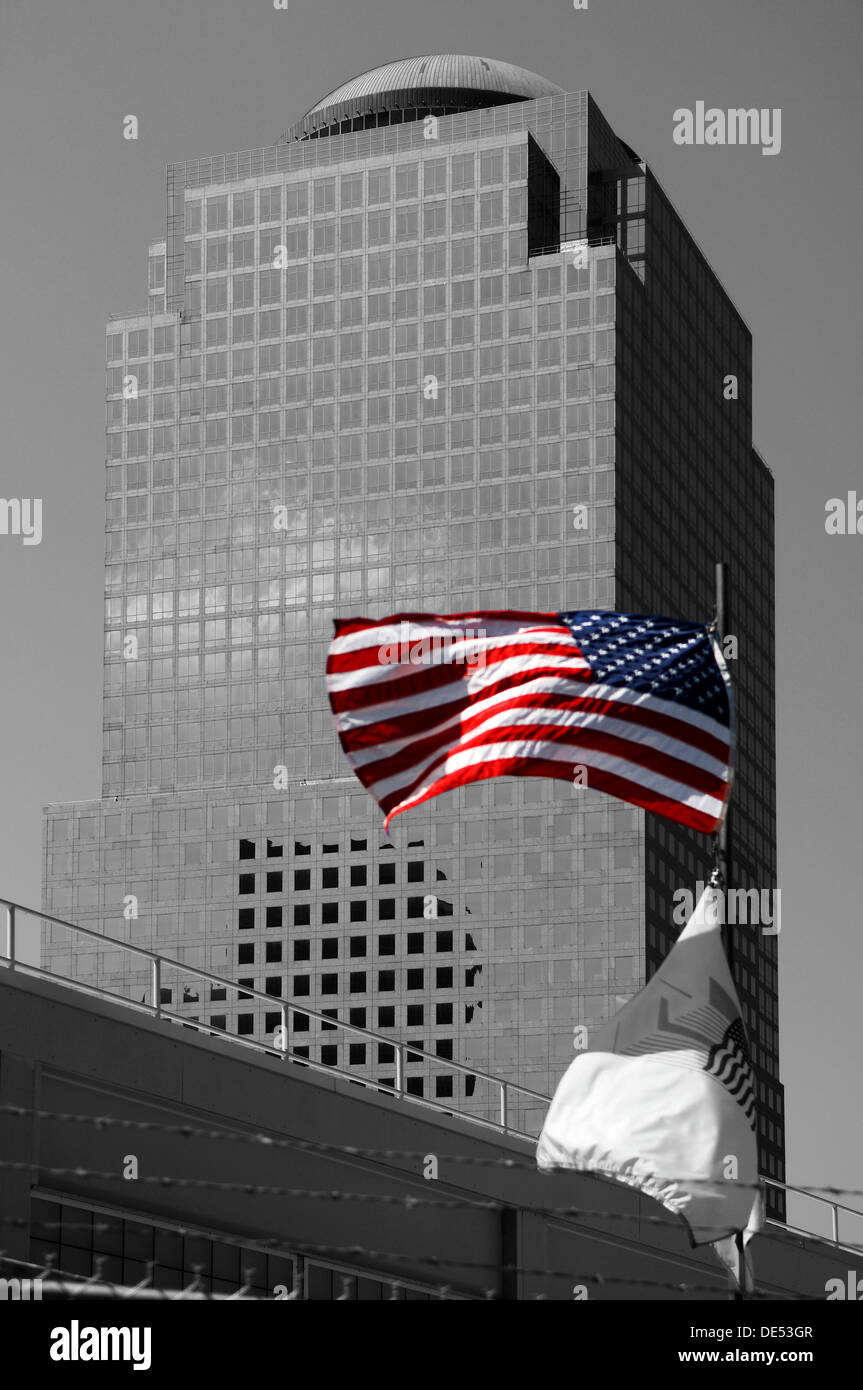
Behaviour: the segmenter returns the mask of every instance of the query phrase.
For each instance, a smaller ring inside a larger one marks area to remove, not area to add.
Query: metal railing
[[[343,1021],[309,1007],[303,1006],[197,967],[0,897],[0,908],[6,908],[7,922],[5,950],[0,936],[0,965],[11,971],[58,981],[81,992],[123,1004],[132,1009],[279,1059],[289,1061],[324,1075],[335,1076],[384,1095],[474,1123],[514,1137],[534,1142],[537,1136],[511,1123],[511,1098],[524,1097],[546,1109],[552,1097],[432,1053],[417,1046]],[[21,960],[18,951],[19,915],[58,926],[108,947],[125,951],[149,962],[150,1000],[139,1003],[97,984],[47,970]],[[165,969],[175,970],[237,994],[238,998],[253,998],[265,1002],[281,1018],[279,1042],[267,1043],[206,1024],[165,1007],[161,997]],[[315,1020],[324,1028],[394,1049],[395,1074],[392,1086],[334,1065],[319,1063],[288,1047],[288,1019],[292,1014]],[[406,1090],[405,1064],[418,1058],[483,1082],[498,1093],[498,1119],[493,1121],[461,1107],[455,1097],[442,1104]],[[809,1190],[768,1178],[760,1179],[766,1187],[810,1201],[829,1212],[830,1236],[815,1228],[796,1227],[785,1221],[768,1220],[768,1224],[796,1236],[817,1238],[858,1254],[861,1245],[840,1240],[839,1212],[863,1224],[863,1212]]]
[[[158,1019],[166,1019],[205,1034],[218,1037],[265,1054],[286,1059],[323,1074],[334,1075],[377,1092],[407,1100],[442,1113],[460,1115],[504,1133],[531,1140],[536,1136],[511,1124],[512,1096],[523,1096],[547,1109],[550,1097],[514,1082],[505,1080],[416,1046],[332,1017],[320,1011],[268,993],[164,955],[1,898],[0,907],[7,909],[7,950],[0,949],[0,964],[27,974],[57,980],[84,993],[111,1000]],[[149,1002],[138,1003],[106,987],[20,961],[18,949],[19,915],[56,925],[110,948],[124,951],[149,962]],[[280,1013],[279,1042],[263,1042],[200,1022],[166,1007],[161,998],[165,970],[175,970],[220,988],[233,990],[239,998],[253,998],[266,1003],[271,1011]],[[317,1062],[288,1047],[288,1018],[293,1014],[317,1021],[323,1028],[393,1049],[395,1066],[393,1087],[337,1066]],[[470,1110],[462,1110],[454,1097],[443,1104],[410,1092],[406,1087],[405,1063],[419,1059],[487,1084],[498,1096],[498,1120],[487,1120]]]

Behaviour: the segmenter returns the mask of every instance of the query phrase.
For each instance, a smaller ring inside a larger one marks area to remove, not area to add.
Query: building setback
[[[393,1085],[393,1038],[435,1052],[441,1064],[407,1061],[406,1089],[444,1104],[451,1096],[487,1112],[495,1098],[443,1063],[452,1058],[547,1094],[572,1057],[576,1028],[597,1026],[646,981],[671,944],[674,892],[710,875],[712,847],[704,838],[586,789],[538,780],[503,780],[461,789],[406,814],[384,835],[381,814],[350,774],[336,741],[323,675],[334,615],[594,608],[712,617],[714,561],[727,561],[739,743],[731,848],[735,884],[775,888],[775,825],[772,476],[752,447],[752,337],[643,160],[614,134],[587,91],[567,93],[532,73],[490,60],[444,55],[388,64],[331,93],[272,146],[169,166],[166,237],[150,246],[148,310],[108,323],[103,797],[45,809],[44,910],[230,978],[235,990],[164,974],[164,1006],[229,1034],[264,1038],[279,1025],[279,1010],[241,996],[249,985],[384,1035],[354,1042],[295,1013],[289,1044],[299,1054]],[[783,1098],[778,1066],[776,937],[737,927],[733,962],[758,1078],[760,1163],[765,1176],[783,1180]],[[43,963],[139,1000],[149,979],[123,952],[77,945],[57,926],[46,936]],[[520,1115],[538,1129],[542,1107]]]

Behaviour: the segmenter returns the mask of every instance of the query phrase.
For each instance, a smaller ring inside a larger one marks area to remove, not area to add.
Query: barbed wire
[[[189,1125],[166,1125],[158,1122],[50,1111],[20,1106],[0,1106],[0,1114],[66,1123],[85,1123],[101,1129],[110,1127],[212,1141],[253,1144],[272,1149],[327,1153],[334,1156],[388,1161],[401,1159],[425,1162],[430,1155],[428,1151],[368,1148],[289,1138],[274,1138],[259,1132],[202,1129]],[[464,1165],[519,1170],[551,1176],[562,1174],[615,1178],[614,1174],[599,1170],[573,1169],[561,1167],[539,1170],[535,1161],[470,1155],[440,1153],[434,1155],[438,1160]],[[722,1177],[712,1178],[662,1175],[661,1181],[760,1190],[765,1180],[749,1181]],[[800,1195],[826,1193],[833,1196],[863,1197],[863,1190],[815,1184],[796,1184]]]
[[[574,1288],[585,1285],[653,1289],[682,1294],[705,1294],[726,1300],[729,1290],[721,1285],[639,1279],[618,1275],[605,1275],[598,1272],[586,1273],[532,1267],[515,1264],[459,1260],[429,1255],[407,1255],[397,1252],[380,1251],[358,1244],[346,1246],[301,1242],[289,1252],[296,1256],[319,1255],[325,1258],[342,1260],[362,1258],[393,1263],[428,1265],[435,1269],[494,1274],[501,1277],[513,1275],[531,1278],[559,1279],[568,1281]],[[815,1295],[800,1295],[788,1300],[784,1295],[756,1289],[749,1292],[747,1298],[762,1301],[823,1301]],[[0,1264],[10,1264],[50,1273],[54,1267],[9,1259],[0,1250]],[[378,1282],[400,1285],[377,1272],[359,1271],[353,1277],[377,1278]],[[496,1288],[486,1288],[484,1298],[496,1300],[502,1297]],[[144,1288],[152,1279],[152,1274],[137,1288]],[[155,1269],[156,1262],[148,1262],[148,1269]],[[450,1293],[450,1286],[444,1285],[442,1289]],[[462,1298],[465,1292],[459,1289],[458,1294]],[[74,1276],[60,1275],[65,1280]],[[288,1301],[271,1299],[262,1301]]]

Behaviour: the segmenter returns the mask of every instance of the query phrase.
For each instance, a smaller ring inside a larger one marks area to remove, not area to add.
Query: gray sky
[[[584,12],[561,0],[292,0],[286,13],[260,0],[5,0],[0,21],[0,122],[4,184],[0,390],[3,430],[0,496],[43,498],[43,541],[36,547],[0,534],[0,894],[36,905],[40,895],[40,809],[43,803],[99,796],[100,760],[104,475],[104,325],[106,316],[146,305],[146,241],[164,233],[164,167],[169,161],[269,144],[320,97],[355,73],[403,55],[453,51],[496,57],[531,68],[573,91],[588,86],[614,128],[652,167],[753,331],[755,347],[755,440],[776,476],[780,959],[780,1031],[787,1104],[788,1181],[863,1187],[863,1109],[859,1101],[860,913],[856,875],[861,849],[860,691],[863,686],[863,536],[826,536],[825,502],[863,484],[861,461],[860,145],[863,8],[854,0],[594,0]],[[702,101],[720,107],[782,108],[782,149],[775,158],[746,147],[677,146],[672,139],[673,111]],[[138,143],[121,138],[125,114],[140,118]]]

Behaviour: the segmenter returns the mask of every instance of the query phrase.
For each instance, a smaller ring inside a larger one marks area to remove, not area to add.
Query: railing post
[[[7,908],[8,920],[8,956],[11,968],[15,969],[16,949],[16,914],[14,904],[9,904]]]
[[[508,1128],[508,1087],[506,1081],[500,1081],[500,1125],[505,1132]]]
[[[404,1090],[404,1053],[402,1043],[397,1043],[395,1054],[396,1069],[395,1078],[395,1089],[397,1094],[402,1094]]]
[[[288,1048],[288,1024],[287,1019],[288,1017],[286,1008],[283,1004],[280,1009],[281,1023],[281,1049],[284,1054],[287,1054]]]
[[[151,984],[152,1004],[155,1016],[160,1017],[161,1010],[160,959],[157,957],[151,961]]]
[[[839,1230],[838,1207],[836,1203],[831,1203],[832,1225],[832,1235],[833,1243],[838,1245],[839,1241]]]

